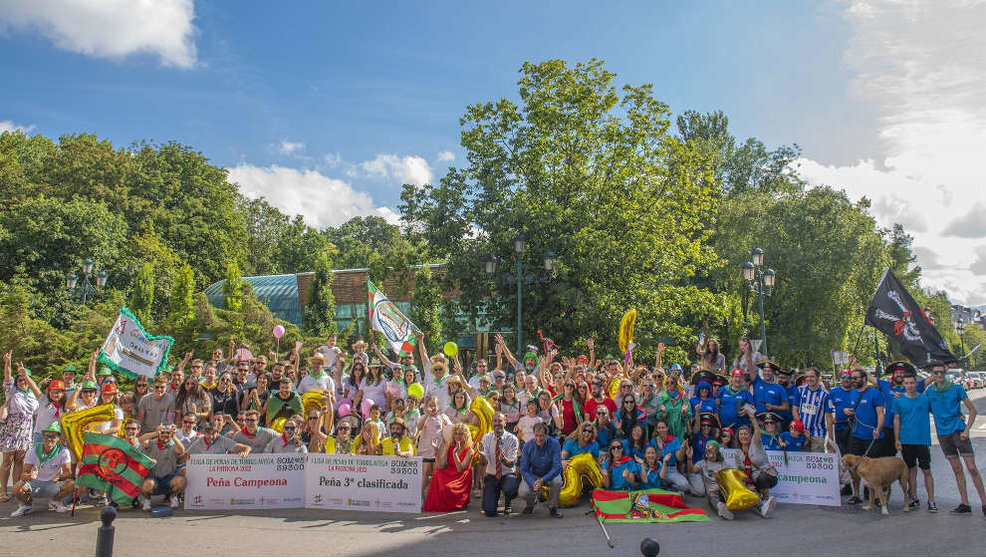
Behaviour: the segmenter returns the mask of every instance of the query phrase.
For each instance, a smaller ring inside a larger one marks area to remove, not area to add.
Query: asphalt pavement
[[[532,516],[485,518],[479,510],[479,501],[472,502],[467,510],[440,515],[337,512],[305,509],[260,511],[251,513],[189,512],[177,509],[173,517],[158,519],[136,510],[121,510],[116,526],[115,555],[238,555],[255,556],[292,555],[384,555],[399,556],[548,555],[639,556],[640,539],[650,536],[661,544],[661,556],[707,555],[736,556],[895,555],[899,556],[986,555],[986,522],[973,487],[969,486],[973,515],[951,516],[947,512],[959,503],[954,477],[938,446],[931,449],[937,502],[942,511],[934,515],[925,512],[923,480],[919,480],[920,511],[904,513],[900,490],[895,489],[890,505],[890,516],[883,517],[877,508],[866,513],[857,506],[828,507],[780,504],[771,518],[763,519],[751,511],[738,513],[736,521],[723,521],[710,512],[711,522],[666,524],[606,524],[615,546],[611,550],[587,504],[564,510],[564,519],[550,518],[542,504]],[[0,505],[0,555],[93,555],[100,509],[81,505],[74,516],[44,511],[22,518],[8,518],[16,506],[12,502]],[[986,467],[986,418],[979,418],[972,432],[979,467]],[[981,417],[986,413],[986,389],[971,392]],[[687,503],[707,509],[704,500],[686,498]]]

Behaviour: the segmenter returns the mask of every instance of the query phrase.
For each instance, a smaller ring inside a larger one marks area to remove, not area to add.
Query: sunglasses
[[[44,439],[55,440],[59,439],[59,435],[55,434],[47,435],[47,434],[43,436]]]
[[[247,422],[258,422],[258,419],[254,418],[245,418],[244,421]]]
[[[166,386],[162,385],[155,385],[154,388],[156,390],[164,390]]]
[[[336,430],[341,431],[351,431],[351,428],[349,427],[340,427]]]
[[[318,418],[318,416],[311,416],[306,420],[317,420]]]
[[[585,428],[587,429],[582,429],[582,432],[585,433],[591,433],[593,432],[592,429],[591,429]]]
[[[296,430],[296,427],[292,426],[285,426],[284,429],[286,431],[292,431]]]
[[[138,431],[139,429],[135,427],[127,427],[126,426],[125,431]]]
[[[623,449],[624,448],[620,445],[615,445],[610,447],[610,450],[618,450],[622,451]]]
[[[186,420],[182,422],[184,423],[183,424],[195,425],[195,421],[193,420]]]
[[[567,388],[575,388],[575,385],[573,384],[565,384],[564,387]]]
[[[771,420],[768,420],[764,421],[764,424],[776,424],[776,421]]]

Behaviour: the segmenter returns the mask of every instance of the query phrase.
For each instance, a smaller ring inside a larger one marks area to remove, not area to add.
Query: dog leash
[[[850,468],[850,471],[855,472],[861,464],[863,459],[867,458],[868,453],[873,446],[877,440],[877,438],[874,438],[864,452],[859,461],[857,461],[856,465]]]

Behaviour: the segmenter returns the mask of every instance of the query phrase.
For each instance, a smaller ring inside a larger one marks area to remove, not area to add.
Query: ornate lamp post
[[[557,258],[555,252],[549,249],[545,251],[543,259],[545,270],[548,274],[525,273],[521,255],[526,251],[527,238],[521,233],[516,236],[513,243],[516,265],[514,274],[505,274],[499,279],[509,285],[516,285],[517,291],[517,351],[518,357],[523,355],[522,309],[523,293],[524,284],[545,283],[550,279],[549,275]],[[484,260],[484,270],[488,276],[495,276],[497,267],[497,258],[489,257]]]
[[[751,251],[752,261],[745,262],[742,266],[743,277],[750,291],[756,293],[758,298],[762,346],[760,350],[761,354],[767,354],[767,340],[765,331],[764,310],[764,297],[771,296],[776,280],[776,274],[774,270],[769,268],[764,269],[764,252],[760,247],[756,247]]]

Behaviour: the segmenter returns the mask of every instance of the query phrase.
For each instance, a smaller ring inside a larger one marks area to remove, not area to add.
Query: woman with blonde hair
[[[423,508],[424,512],[443,512],[454,511],[465,508],[469,503],[473,474],[471,464],[476,452],[468,429],[465,424],[457,423],[451,427],[451,442],[447,444],[443,438],[434,440],[436,459],[435,468]]]
[[[377,422],[366,421],[363,426],[359,437],[357,440],[356,451],[355,453],[363,455],[381,455],[382,451],[381,442],[381,434]]]

